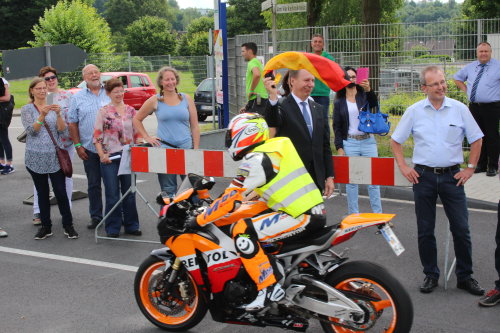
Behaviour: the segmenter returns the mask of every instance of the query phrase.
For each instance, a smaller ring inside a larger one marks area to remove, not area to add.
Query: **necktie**
[[[307,111],[307,106],[306,108],[307,102],[300,102],[300,103],[302,106],[302,110],[303,116],[309,131],[310,136],[312,137],[312,123],[311,118],[308,112]]]
[[[480,80],[483,74],[484,70],[486,64],[480,64],[481,69],[477,75],[472,87],[470,98],[470,101],[473,102],[475,101],[477,87]]]

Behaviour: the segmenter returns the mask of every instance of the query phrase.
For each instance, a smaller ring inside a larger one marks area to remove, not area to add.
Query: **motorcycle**
[[[257,288],[244,269],[229,233],[230,225],[243,218],[251,218],[269,209],[264,201],[245,202],[235,206],[233,212],[202,228],[193,228],[186,221],[205,211],[212,201],[209,191],[215,183],[213,179],[190,174],[184,180],[173,200],[162,207],[158,225],[159,236],[165,247],[152,251],[151,255],[141,264],[136,274],[134,285],[135,297],[141,311],[150,322],[167,331],[185,331],[197,325],[209,311],[214,321],[219,322],[263,327],[272,326],[302,332],[307,330],[310,320],[318,320],[324,332],[356,332],[372,330],[379,332],[409,332],[413,322],[413,305],[405,288],[384,268],[374,263],[365,261],[349,261],[345,255],[334,250],[337,245],[351,238],[360,229],[376,226],[397,255],[405,250],[390,227],[395,214],[352,214],[336,225],[329,226],[299,242],[282,241],[262,243],[263,250],[274,256],[279,270],[283,278],[279,281],[286,293],[285,297],[258,312],[246,312],[242,306],[251,302],[257,295]]]

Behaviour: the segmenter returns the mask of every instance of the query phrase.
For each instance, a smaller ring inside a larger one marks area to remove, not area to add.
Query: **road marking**
[[[0,246],[0,252],[10,253],[14,254],[18,254],[28,256],[55,260],[74,263],[115,269],[126,271],[135,272],[137,271],[138,267],[107,262],[73,257],[57,255],[53,254],[31,251],[19,249],[4,247]]]

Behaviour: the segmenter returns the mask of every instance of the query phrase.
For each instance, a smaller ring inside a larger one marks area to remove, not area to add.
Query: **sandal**
[[[39,213],[35,213],[33,216],[33,225],[41,225],[41,220],[40,215]]]

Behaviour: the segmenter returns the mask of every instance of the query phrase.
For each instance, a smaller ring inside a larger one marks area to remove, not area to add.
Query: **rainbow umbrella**
[[[262,74],[264,75],[275,69],[287,68],[293,70],[305,69],[326,85],[336,92],[340,90],[352,82],[345,79],[345,73],[341,67],[335,62],[327,58],[310,53],[289,51],[275,56],[268,61],[265,66]]]

